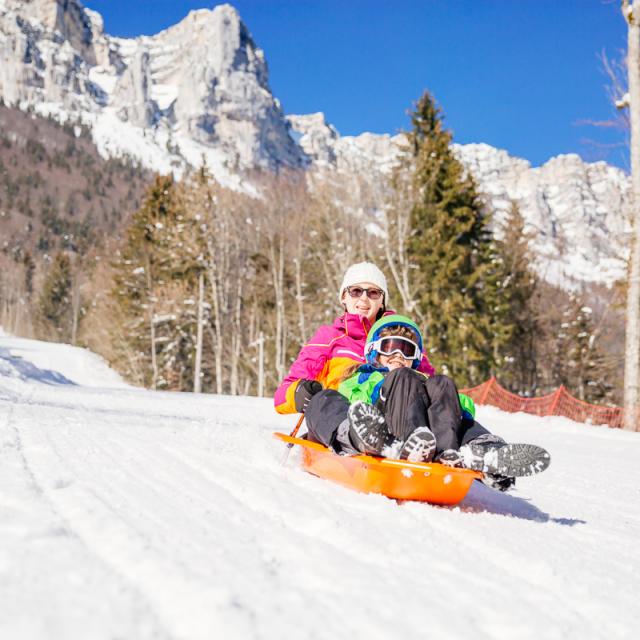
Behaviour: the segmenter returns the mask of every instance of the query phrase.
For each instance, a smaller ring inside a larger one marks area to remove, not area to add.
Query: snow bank
[[[124,388],[128,386],[116,372],[110,368],[102,358],[85,349],[68,345],[16,338],[8,335],[0,327],[0,375],[23,380],[28,382],[33,381],[55,384],[81,384],[86,387]]]

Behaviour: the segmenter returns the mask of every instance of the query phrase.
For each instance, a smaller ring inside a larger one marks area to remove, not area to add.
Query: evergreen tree
[[[70,341],[72,329],[72,273],[70,257],[65,253],[60,252],[55,257],[45,279],[39,301],[39,318],[46,336],[51,336],[60,341]]]
[[[537,341],[542,333],[538,317],[540,312],[539,303],[538,279],[531,266],[533,258],[529,247],[530,237],[525,228],[525,222],[516,203],[512,203],[510,211],[502,224],[500,239],[496,240],[498,272],[499,299],[498,304],[502,305],[502,321],[499,330],[502,343],[496,353],[496,373],[501,383],[512,392],[524,395],[534,395],[538,385]]]
[[[197,312],[196,303],[197,272],[194,246],[188,239],[195,222],[186,218],[178,187],[171,177],[157,177],[151,186],[141,207],[134,215],[119,256],[115,261],[115,287],[112,294],[119,308],[123,326],[114,327],[114,339],[119,345],[121,364],[129,377],[146,386],[189,391],[192,387]]]
[[[411,232],[408,245],[409,254],[416,271],[416,287],[420,311],[426,323],[430,356],[437,368],[454,377],[460,385],[478,383],[490,376],[501,336],[495,332],[501,322],[502,305],[498,305],[497,265],[493,239],[488,227],[489,219],[478,196],[474,182],[451,151],[451,134],[443,128],[441,113],[430,93],[425,92],[412,115],[413,130],[409,135],[410,149],[414,162],[414,204],[411,215]]]
[[[27,300],[30,301],[33,295],[34,287],[34,283],[35,263],[30,252],[26,251],[23,258],[24,272],[24,283]]]
[[[587,306],[579,295],[572,293],[569,297],[569,303],[564,311],[557,342],[557,358],[555,362],[554,371],[557,384],[564,384],[573,395],[584,401],[598,404],[610,401],[613,389],[610,367],[605,357],[598,347],[596,331],[593,325],[593,310]]]

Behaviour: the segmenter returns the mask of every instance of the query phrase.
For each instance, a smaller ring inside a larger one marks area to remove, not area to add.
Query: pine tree
[[[70,341],[72,326],[72,273],[70,257],[65,253],[60,252],[55,257],[45,279],[39,301],[39,319],[45,335],[53,337],[59,341]]]
[[[115,285],[112,295],[119,308],[123,326],[114,327],[114,341],[119,344],[121,365],[130,378],[146,386],[176,390],[192,389],[193,362],[195,347],[197,309],[196,304],[197,272],[193,246],[188,238],[195,221],[186,218],[178,187],[171,177],[157,177],[151,186],[141,207],[134,215],[119,256],[115,261]]]
[[[530,235],[526,232],[524,219],[515,201],[501,226],[500,239],[495,241],[498,255],[498,284],[500,296],[498,304],[502,305],[502,320],[499,330],[501,334],[501,344],[496,353],[496,373],[502,385],[516,393],[523,395],[534,395],[538,384],[537,353],[538,339],[542,333],[538,317],[540,312],[538,289],[538,278],[531,266],[533,258],[529,245]]]
[[[30,252],[26,251],[23,258],[24,274],[24,283],[27,300],[30,301],[33,295],[34,286],[35,263]]]
[[[569,303],[564,311],[557,342],[557,356],[554,369],[557,384],[564,384],[570,392],[580,399],[592,403],[610,402],[613,389],[610,370],[607,360],[598,347],[597,336],[593,323],[593,310],[585,304],[581,296],[571,292],[569,296]]]
[[[419,101],[412,115],[413,131],[409,134],[410,150],[414,160],[414,204],[411,215],[411,232],[408,249],[411,260],[416,269],[416,289],[419,295],[418,305],[427,325],[427,343],[430,347],[430,356],[437,368],[454,377],[459,385],[478,383],[490,376],[499,340],[494,331],[500,324],[501,309],[497,305],[498,298],[495,249],[488,225],[490,216],[484,211],[473,180],[453,154],[450,147],[452,135],[443,128],[441,112],[427,91]]]

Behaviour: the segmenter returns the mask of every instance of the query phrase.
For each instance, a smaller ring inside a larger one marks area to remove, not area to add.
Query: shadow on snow
[[[11,376],[16,376],[23,380],[34,380],[45,384],[56,385],[75,385],[77,384],[60,373],[52,370],[45,369],[41,369],[33,364],[19,356],[12,355],[8,349],[0,348],[0,373],[8,369],[7,373]]]
[[[476,480],[465,498],[458,506],[464,512],[484,512],[514,517],[537,522],[550,522],[566,526],[574,526],[578,524],[586,524],[586,520],[558,517],[553,517],[549,514],[542,511],[525,499],[505,493],[501,493],[486,486]]]

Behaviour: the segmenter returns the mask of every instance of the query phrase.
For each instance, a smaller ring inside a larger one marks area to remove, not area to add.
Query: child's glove
[[[294,395],[295,407],[297,412],[304,413],[312,397],[317,393],[323,389],[323,387],[321,383],[315,380],[301,379],[298,382]]]
[[[463,456],[458,450],[452,449],[445,450],[436,457],[435,462],[448,466],[452,467],[459,468],[463,467]]]

